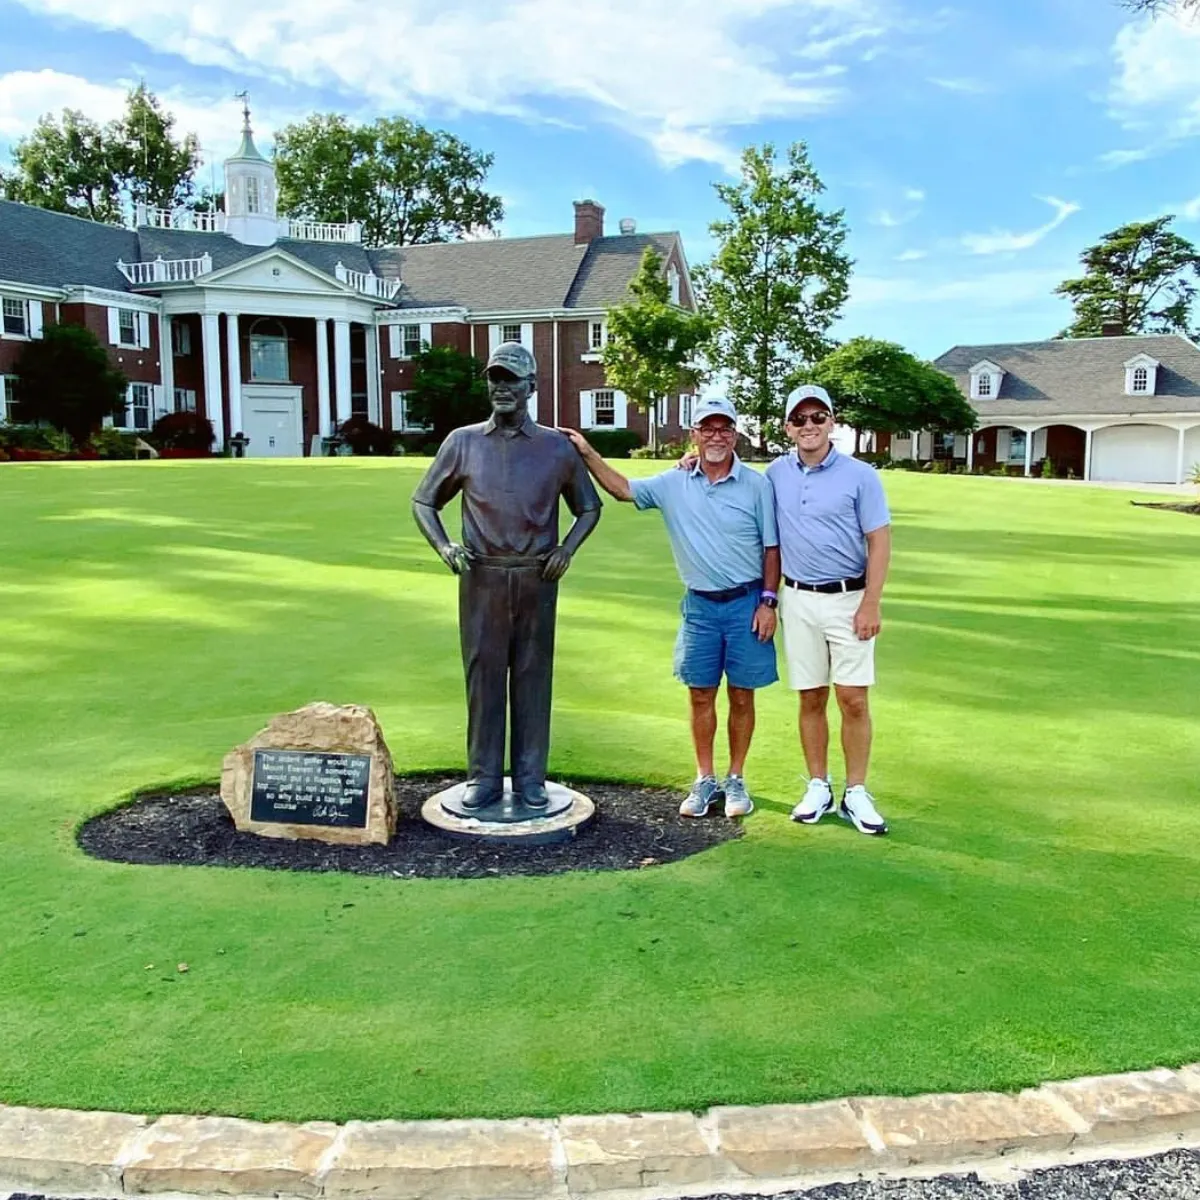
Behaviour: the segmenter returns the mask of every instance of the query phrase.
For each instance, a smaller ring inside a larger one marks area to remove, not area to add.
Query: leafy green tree
[[[895,433],[916,429],[961,433],[974,429],[977,416],[952,378],[893,343],[863,336],[846,343],[827,355],[806,378],[827,388],[833,401],[839,422],[856,429],[856,452],[859,432],[866,430]]]
[[[432,427],[432,438],[440,442],[455,428],[486,419],[490,411],[483,362],[450,346],[426,346],[411,359],[414,365],[413,385],[407,400],[407,413],[410,423]]]
[[[703,306],[716,330],[710,357],[714,367],[728,374],[730,395],[740,412],[750,417],[764,434],[777,437],[781,425],[780,410],[784,396],[805,367],[819,361],[829,349],[828,331],[846,301],[852,262],[843,251],[847,230],[843,210],[823,211],[817,202],[824,188],[809,159],[804,143],[790,145],[784,163],[777,165],[774,145],[750,146],[743,152],[740,182],[713,185],[729,214],[709,227],[719,246],[711,262],[699,274]]]
[[[652,247],[647,247],[629,289],[629,299],[607,309],[607,342],[602,351],[606,382],[650,415],[650,448],[657,447],[656,404],[667,396],[696,386],[702,375],[697,361],[711,338],[712,327],[706,315],[686,310],[670,302],[670,284],[665,274],[663,257]]]
[[[367,246],[446,242],[473,232],[490,230],[503,218],[502,200],[483,189],[494,156],[476,151],[452,134],[428,129],[405,118],[380,118],[367,125],[353,125],[341,114],[317,114],[285,127],[276,135],[275,160],[281,210],[308,220],[327,222],[360,221]]]
[[[4,178],[4,193],[9,199],[106,222],[117,221],[138,202],[168,208],[184,202],[191,194],[200,149],[195,134],[186,134],[178,141],[173,134],[175,119],[143,84],[129,91],[123,116],[102,127],[78,110],[64,109],[58,118],[48,114],[41,118],[30,135],[18,141],[12,153],[14,171]]]
[[[1149,221],[1129,223],[1103,236],[1099,243],[1086,249],[1080,257],[1086,273],[1080,278],[1064,281],[1055,292],[1070,299],[1076,318],[1061,335],[1068,338],[1101,336],[1105,325],[1118,325],[1122,334],[1189,332],[1192,307],[1200,277],[1200,257],[1194,244],[1167,228],[1175,218],[1169,215]]]
[[[83,326],[58,324],[46,327],[42,338],[27,342],[15,366],[17,403],[22,420],[33,422],[44,421],[67,434],[77,447],[82,447],[107,417],[113,417],[125,412],[127,378],[111,365],[106,351],[94,334]]]

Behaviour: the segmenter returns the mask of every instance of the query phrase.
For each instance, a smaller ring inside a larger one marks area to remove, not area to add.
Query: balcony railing
[[[341,282],[364,295],[388,301],[393,300],[400,291],[401,281],[397,278],[389,278],[376,275],[372,272],[362,272],[347,268],[339,261],[335,268],[335,277]]]
[[[198,212],[186,208],[168,209],[153,208],[139,203],[135,208],[134,227],[144,227],[182,230],[194,232],[224,232],[226,225],[226,216],[222,211]]]
[[[212,271],[212,258],[208,253],[196,258],[164,260],[161,256],[150,262],[125,263],[119,259],[116,266],[133,286],[144,286],[154,284],[187,282]]]
[[[285,217],[278,220],[279,236],[292,239],[342,243],[362,243],[362,227],[360,223],[352,222],[343,224],[303,221]]]

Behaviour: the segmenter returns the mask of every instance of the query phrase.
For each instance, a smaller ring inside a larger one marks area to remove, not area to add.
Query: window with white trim
[[[114,415],[112,419],[114,425],[119,428],[140,431],[148,431],[152,424],[153,396],[153,385],[145,383],[129,383],[126,394],[126,405],[124,410]]]
[[[392,426],[394,431],[401,432],[427,432],[433,428],[432,424],[415,422],[410,416],[408,408],[411,391],[396,391],[391,394],[392,402]]]
[[[138,348],[139,344],[137,315],[135,311],[127,309],[118,309],[118,345]]]
[[[420,324],[408,324],[401,327],[401,350],[404,358],[411,358],[420,353],[422,348],[421,328]]]
[[[17,380],[15,376],[1,376],[0,381],[0,423],[16,424],[16,388]]]
[[[190,325],[183,321],[177,320],[171,323],[172,353],[176,356],[189,356],[192,352],[190,330]]]
[[[670,302],[678,306],[681,302],[680,274],[673,263],[668,270],[668,281],[670,292]]]
[[[1149,389],[1149,370],[1144,366],[1138,366],[1133,370],[1132,377],[1132,393],[1146,393]]]
[[[597,390],[592,393],[593,408],[592,427],[616,427],[616,412],[615,393],[611,390]]]
[[[1025,459],[1028,434],[1023,430],[1012,429],[1010,437],[1009,450],[1007,461],[1009,465],[1024,465]]]
[[[982,373],[977,376],[977,387],[976,394],[978,398],[989,398],[992,394],[992,378],[990,373]]]
[[[251,327],[249,335],[250,382],[267,381],[289,381],[288,337],[286,329],[280,321],[270,318],[258,318]]]
[[[250,175],[246,181],[246,211],[250,214],[258,214],[261,210],[261,190],[259,178]]]
[[[500,327],[500,338],[501,342],[521,342],[521,323],[503,324]]]
[[[193,389],[175,387],[174,392],[174,410],[178,412],[195,412],[197,408],[197,392]]]
[[[3,316],[3,335],[18,337],[29,337],[28,307],[26,301],[5,297],[2,304]]]
[[[607,330],[606,323],[602,321],[591,321],[590,326],[589,344],[591,352],[597,352],[603,349],[607,342]]]
[[[679,398],[679,411],[680,415],[679,424],[685,429],[691,428],[692,412],[694,396],[681,394]]]

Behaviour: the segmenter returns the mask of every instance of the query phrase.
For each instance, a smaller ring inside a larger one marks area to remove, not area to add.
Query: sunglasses
[[[788,423],[797,428],[802,428],[809,423],[816,427],[824,426],[830,418],[830,414],[822,411],[806,414],[797,414],[788,418]]]

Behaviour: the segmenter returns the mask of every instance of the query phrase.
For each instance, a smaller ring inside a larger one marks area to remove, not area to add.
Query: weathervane
[[[248,90],[243,90],[234,94],[234,98],[242,100],[243,104],[244,125],[245,131],[250,132],[250,112],[248,104]]]

